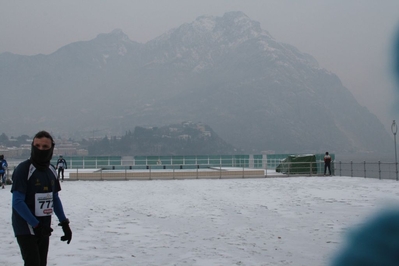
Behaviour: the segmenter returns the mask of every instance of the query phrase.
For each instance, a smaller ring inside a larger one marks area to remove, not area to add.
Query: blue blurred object
[[[332,266],[399,266],[399,210],[391,210],[389,211],[385,211],[377,215],[349,235],[347,244],[341,252],[337,255],[333,261]]]

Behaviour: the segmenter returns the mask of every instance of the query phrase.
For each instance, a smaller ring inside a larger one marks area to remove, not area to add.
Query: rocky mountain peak
[[[235,11],[231,12],[225,13],[221,19],[221,23],[225,29],[230,30],[234,30],[232,31],[241,34],[248,34],[252,37],[255,37],[262,33],[262,30],[258,21],[251,20],[247,15],[240,11]]]
[[[228,41],[230,42],[234,40],[240,42],[253,38],[255,38],[262,35],[271,38],[270,34],[266,31],[262,30],[259,22],[252,20],[242,12],[239,11],[235,12],[231,12],[225,13],[223,17],[217,17],[205,15],[199,17],[194,21],[190,23],[186,23],[177,28],[173,29],[150,42],[153,44],[158,44],[164,42],[171,42],[175,43],[179,42],[180,45],[187,44],[193,45],[207,43],[219,43]]]
[[[133,43],[133,41],[129,39],[129,37],[120,29],[115,29],[108,33],[102,33],[97,35],[96,39],[99,41],[119,41],[129,43]]]
[[[93,40],[68,44],[57,51],[55,55],[17,59],[15,55],[6,54],[0,57],[0,85],[3,102],[0,112],[9,114],[0,120],[11,131],[19,132],[28,131],[38,127],[47,128],[54,132],[77,132],[82,135],[100,128],[108,135],[117,135],[136,126],[159,126],[178,123],[185,120],[202,122],[212,127],[222,138],[236,147],[248,151],[273,150],[277,152],[313,152],[322,150],[337,151],[384,151],[391,147],[391,138],[376,117],[360,106],[336,75],[318,67],[315,59],[292,46],[276,41],[254,21],[241,12],[229,12],[220,17],[202,16],[190,23],[186,23],[144,44],[132,42],[119,28],[107,34],[100,34]],[[47,114],[47,109],[38,109],[36,103],[41,101],[45,92],[54,97],[51,116]],[[22,106],[18,105],[18,100],[26,98],[26,92],[30,92],[30,100]],[[58,117],[64,117],[64,123],[58,123]],[[72,101],[57,101],[69,97]],[[69,113],[66,118],[63,113],[66,109]]]

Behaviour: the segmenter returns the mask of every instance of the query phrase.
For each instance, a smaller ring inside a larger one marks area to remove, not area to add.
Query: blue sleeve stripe
[[[21,192],[17,191],[13,191],[12,202],[12,206],[15,211],[25,220],[33,227],[37,226],[39,222],[29,209],[25,202],[25,194]]]
[[[56,215],[60,222],[61,222],[67,219],[64,213],[63,207],[61,201],[59,197],[58,192],[55,192],[53,196],[53,203],[54,211]]]

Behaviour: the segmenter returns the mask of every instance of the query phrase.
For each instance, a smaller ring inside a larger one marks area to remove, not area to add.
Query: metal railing
[[[339,161],[335,163],[335,169],[336,175],[342,176],[359,177],[369,178],[388,179],[393,179],[398,181],[397,175],[396,168],[397,163],[393,162],[380,162],[382,161],[374,162],[365,162],[367,161],[359,162],[352,162],[354,161],[347,162],[343,162]]]
[[[396,170],[397,163],[393,162],[368,162],[364,161],[360,162],[356,162],[352,161],[348,162],[337,161],[335,162],[331,162],[331,169],[332,175],[341,176],[372,178],[398,180],[398,174]],[[312,163],[308,163],[308,168],[302,166],[299,171],[295,171],[295,166],[297,163],[297,167],[305,163],[281,162],[282,165],[287,165],[286,169],[287,168],[292,170],[284,172],[287,175],[316,175],[324,175],[324,162],[319,160],[316,164],[317,170],[316,174]]]
[[[243,160],[235,163],[219,161],[212,164],[208,163],[198,164],[147,164],[144,162],[135,162],[135,165],[113,165],[109,163],[89,163],[85,165],[68,167],[70,172],[83,172],[82,169],[95,169],[102,172],[109,171],[129,172],[130,171],[152,172],[157,171],[171,172],[186,171],[202,171],[206,169],[210,169],[222,171],[225,168],[232,168],[241,169],[244,177],[246,171],[257,169],[261,169],[265,170],[265,177],[284,176],[317,176],[324,175],[324,161],[310,162],[286,162],[282,161],[277,165],[275,161],[259,163],[248,160]],[[339,176],[359,177],[397,180],[396,162],[369,162],[363,161],[359,162],[351,161],[348,162],[336,161],[331,163],[331,167],[332,175]],[[6,176],[11,177],[13,171],[18,163],[9,165]],[[278,172],[273,172],[280,166],[285,170]],[[274,166],[270,167],[271,163]]]
[[[265,171],[262,169],[244,168],[246,167],[238,168],[231,168],[227,169],[220,166],[218,167],[213,167],[201,168],[197,164],[195,168],[191,166],[174,165],[168,168],[155,168],[151,166],[148,166],[144,169],[131,169],[130,167],[126,167],[123,169],[98,169],[94,171],[89,171],[82,169],[77,169],[69,170],[69,179],[72,180],[140,180],[169,179],[217,179],[240,178],[265,178]]]

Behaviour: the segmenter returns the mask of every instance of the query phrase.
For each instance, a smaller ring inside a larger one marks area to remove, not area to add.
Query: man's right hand
[[[34,232],[36,236],[41,237],[41,236],[46,237],[50,236],[53,230],[51,227],[47,226],[43,226],[43,225],[39,223],[36,227],[33,228]]]

